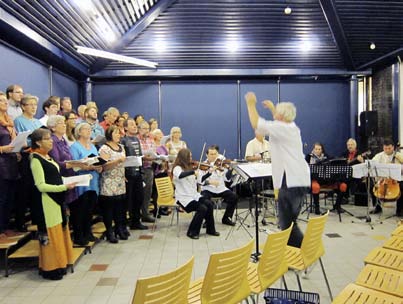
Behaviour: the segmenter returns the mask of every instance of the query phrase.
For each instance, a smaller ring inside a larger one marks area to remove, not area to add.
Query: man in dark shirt
[[[140,222],[140,209],[144,199],[143,180],[141,172],[141,167],[125,167],[125,175],[127,180],[126,187],[127,210],[129,211],[130,221],[129,225],[131,229],[145,230],[149,228]],[[141,156],[142,154],[140,142],[136,135],[137,133],[137,127],[133,118],[128,118],[124,123],[126,134],[122,139],[121,142],[125,148],[126,156]]]

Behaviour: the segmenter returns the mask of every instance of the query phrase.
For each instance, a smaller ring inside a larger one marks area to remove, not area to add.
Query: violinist
[[[212,197],[222,197],[226,205],[226,209],[224,215],[222,219],[222,224],[232,226],[236,225],[232,220],[233,215],[236,207],[237,201],[237,197],[235,193],[230,190],[225,186],[225,182],[230,182],[232,178],[232,171],[225,168],[220,169],[215,166],[216,161],[219,159],[219,151],[217,145],[213,145],[208,148],[207,153],[207,164],[212,166],[206,170],[199,169],[200,173],[198,177],[199,181],[201,185],[201,194],[209,199]]]
[[[385,138],[383,144],[383,151],[375,155],[372,159],[380,163],[389,164],[393,163],[398,164],[403,164],[403,153],[395,150],[395,146],[392,140],[388,138]],[[397,201],[396,210],[396,216],[403,217],[403,196],[401,195]],[[376,204],[374,209],[369,213],[373,214],[382,212],[382,207],[378,204]],[[403,187],[403,182],[399,182],[400,192],[402,194]],[[373,195],[373,202],[376,202],[376,199]]]
[[[357,147],[357,142],[353,138],[349,138],[346,143],[347,150],[343,153],[342,157],[347,159],[346,160],[347,164],[352,166],[353,165],[361,163],[364,161],[363,156],[358,150]]]
[[[198,239],[202,224],[204,218],[206,222],[207,234],[215,236],[219,236],[220,235],[215,228],[213,212],[213,203],[207,198],[197,192],[197,184],[196,173],[192,166],[191,161],[192,155],[190,150],[186,148],[179,150],[176,160],[173,165],[173,181],[175,185],[175,197],[184,210],[188,213],[195,211],[195,214],[190,224],[187,232],[187,236],[192,239]]]

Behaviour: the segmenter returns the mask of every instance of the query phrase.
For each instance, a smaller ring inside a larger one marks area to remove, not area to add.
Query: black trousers
[[[124,208],[124,213],[129,212],[130,221],[130,225],[134,225],[140,223],[140,210],[144,199],[143,180],[141,174],[133,176],[126,176],[127,181],[126,186],[126,200]],[[124,220],[126,223],[126,216]]]
[[[75,241],[83,237],[88,237],[91,233],[92,220],[93,210],[97,202],[97,192],[90,190],[92,191],[87,191],[80,195],[78,199],[70,203],[68,206],[70,210],[70,222],[73,228],[74,233],[73,234]]]
[[[112,220],[115,224],[115,229],[120,229],[125,226],[124,213],[125,199],[125,195],[109,196],[103,196],[101,195],[99,200],[102,214],[103,218],[103,221],[107,231],[112,231]]]
[[[200,234],[201,226],[204,218],[206,222],[206,232],[209,234],[213,234],[216,232],[215,228],[213,212],[214,206],[212,202],[208,199],[202,196],[201,196],[198,201],[193,200],[185,206],[181,205],[187,213],[195,211],[195,214],[188,228],[188,233],[195,234]]]
[[[235,193],[229,190],[219,193],[215,193],[205,190],[200,193],[209,200],[213,197],[222,197],[224,201],[225,204],[226,202],[226,209],[223,218],[232,218],[233,215],[237,204],[237,197]]]

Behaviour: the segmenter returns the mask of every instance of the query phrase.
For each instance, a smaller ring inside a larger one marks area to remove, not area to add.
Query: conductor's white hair
[[[286,122],[291,122],[295,120],[296,116],[296,108],[293,103],[289,102],[280,102],[276,107],[276,114],[281,115]]]

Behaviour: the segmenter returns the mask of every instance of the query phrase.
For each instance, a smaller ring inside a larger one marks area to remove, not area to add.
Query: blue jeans
[[[287,245],[300,248],[303,238],[303,234],[299,228],[296,221],[301,210],[307,188],[303,187],[296,187],[292,188],[281,188],[279,192],[278,204],[279,225],[282,231],[290,227],[290,226],[293,221],[294,225]]]

